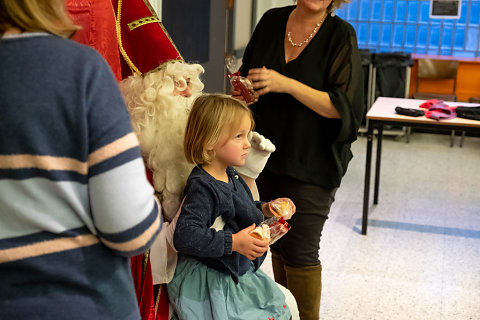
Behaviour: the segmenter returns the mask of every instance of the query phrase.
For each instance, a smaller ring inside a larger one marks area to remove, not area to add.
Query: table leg
[[[367,231],[368,219],[369,195],[370,187],[370,178],[372,151],[373,129],[372,123],[367,124],[368,128],[367,135],[367,141],[366,164],[365,172],[364,189],[363,210],[362,221],[362,232],[361,230],[362,235],[366,235]]]
[[[378,204],[379,185],[380,177],[381,157],[382,146],[383,134],[383,125],[379,125],[378,129],[377,144],[376,166],[375,176],[374,195],[374,204]]]

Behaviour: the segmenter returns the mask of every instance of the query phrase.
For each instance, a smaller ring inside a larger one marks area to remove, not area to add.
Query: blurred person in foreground
[[[42,319],[62,318],[69,319],[141,319],[131,277],[128,257],[145,251],[153,242],[161,227],[160,207],[153,196],[153,189],[147,181],[137,139],[132,130],[128,113],[112,72],[101,56],[95,50],[66,39],[78,29],[66,16],[64,0],[0,0],[0,174],[0,318],[9,319],[37,318]]]

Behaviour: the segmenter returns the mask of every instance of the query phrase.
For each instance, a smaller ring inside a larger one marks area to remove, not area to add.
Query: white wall
[[[251,31],[252,19],[252,15],[253,5],[252,0],[235,0],[234,13],[233,40],[233,50],[238,50],[246,47],[251,36],[252,30]]]
[[[256,0],[256,5],[255,20],[256,18],[255,25],[259,21],[263,14],[271,8],[276,7],[281,7],[295,4],[293,0]]]
[[[264,13],[271,8],[291,5],[295,2],[292,0],[235,0],[234,11],[233,37],[232,46],[234,51],[240,51],[246,47],[253,31],[254,26],[257,24],[263,14]],[[254,21],[252,26],[252,20]]]
[[[157,14],[158,18],[159,17],[161,21],[162,19],[162,0],[149,0],[150,3]]]

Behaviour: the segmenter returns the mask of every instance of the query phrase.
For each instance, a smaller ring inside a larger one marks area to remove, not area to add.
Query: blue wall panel
[[[480,3],[472,3],[470,13],[470,25],[478,25],[480,21]]]
[[[337,11],[338,15],[351,23],[357,32],[359,47],[378,51],[400,51],[418,53],[426,53],[438,55],[448,55],[474,57],[480,56],[480,0],[462,0],[460,19],[429,19],[430,0],[353,0]]]
[[[383,20],[384,22],[388,22],[393,21],[393,11],[394,13],[393,6],[393,1],[391,0],[387,1],[384,1],[383,6]]]

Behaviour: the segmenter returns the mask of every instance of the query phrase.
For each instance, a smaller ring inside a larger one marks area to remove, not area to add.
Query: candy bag
[[[270,234],[270,245],[274,243],[289,231],[291,227],[283,218],[282,218],[273,217],[268,219],[263,222],[269,226]]]
[[[290,202],[281,199],[277,199],[269,202],[269,209],[273,215],[277,217],[282,218],[285,220],[289,220],[292,216],[294,212],[293,213],[293,208],[290,203]]]
[[[252,237],[265,241],[270,242],[270,229],[268,225],[262,223],[249,233]]]
[[[286,234],[291,227],[283,218],[273,217],[264,221],[258,226],[253,230],[250,233],[251,236],[261,240],[268,241],[270,245],[274,243],[279,239],[285,234]]]
[[[241,76],[239,70],[238,62],[235,56],[231,55],[227,55],[225,59],[225,63],[227,68],[229,72],[228,77],[230,78],[230,82],[234,89],[240,92],[246,103],[251,103],[258,99],[258,95],[255,91],[251,82],[246,78]]]

